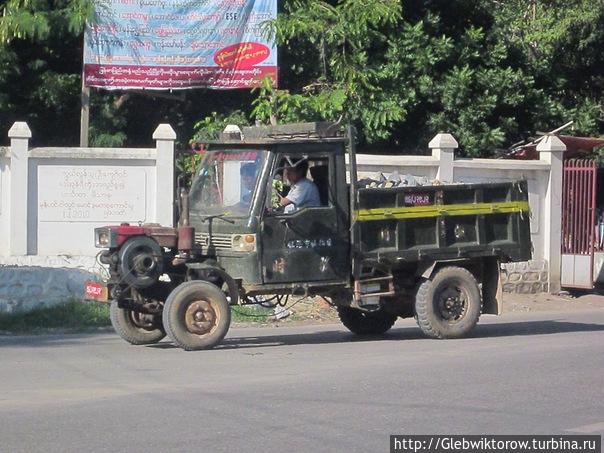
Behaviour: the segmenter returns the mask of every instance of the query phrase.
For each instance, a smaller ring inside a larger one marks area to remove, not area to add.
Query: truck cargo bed
[[[502,261],[523,261],[531,258],[528,194],[526,180],[512,183],[461,184],[387,188],[364,188],[358,190],[358,209],[356,216],[360,241],[359,251],[364,259],[393,262],[399,261],[417,261],[423,259],[441,260],[487,256],[496,256]]]

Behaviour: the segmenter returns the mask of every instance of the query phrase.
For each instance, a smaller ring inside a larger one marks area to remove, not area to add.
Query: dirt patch
[[[292,320],[304,320],[320,322],[339,322],[339,320],[336,309],[329,304],[326,300],[321,297],[317,297],[313,298],[308,298],[300,301],[300,303],[290,309],[293,313]]]
[[[285,308],[291,313],[284,319],[276,319],[274,309],[260,311],[265,316],[246,316],[242,313],[255,315],[255,313],[240,311],[233,325],[239,327],[259,324],[276,326],[294,323],[298,325],[303,324],[315,324],[340,322],[335,308],[331,307],[327,301],[321,297],[308,298],[299,299],[292,298]]]

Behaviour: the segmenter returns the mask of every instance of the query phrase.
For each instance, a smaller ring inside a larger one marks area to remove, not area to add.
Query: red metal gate
[[[563,287],[580,288],[593,288],[594,276],[594,252],[600,243],[600,232],[596,225],[595,210],[596,212],[596,203],[597,163],[593,160],[587,159],[569,159],[564,162],[563,177],[562,224],[562,258],[561,281]]]

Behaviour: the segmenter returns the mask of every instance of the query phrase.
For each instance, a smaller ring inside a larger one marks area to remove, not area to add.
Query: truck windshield
[[[223,215],[227,217],[248,217],[254,192],[265,158],[266,152],[259,150],[214,150],[205,153],[197,170],[190,192],[190,208],[192,213],[202,216],[210,216]]]

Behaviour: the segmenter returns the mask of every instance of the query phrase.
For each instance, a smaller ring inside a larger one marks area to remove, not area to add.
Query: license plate
[[[108,301],[108,291],[107,287],[103,284],[98,282],[92,281],[87,281],[85,284],[85,290],[84,299],[91,299],[104,302]]]

